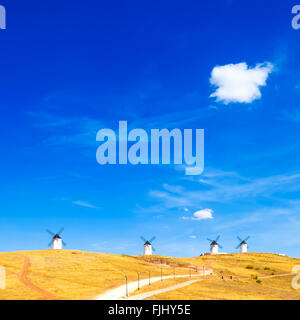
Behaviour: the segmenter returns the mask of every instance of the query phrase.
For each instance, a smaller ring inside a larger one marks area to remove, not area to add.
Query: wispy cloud
[[[88,202],[78,200],[76,201],[71,202],[76,205],[84,207],[89,208],[97,209],[98,207],[93,205],[93,204],[88,203]]]
[[[47,132],[48,138],[44,139],[43,143],[50,145],[68,145],[72,147],[76,146],[95,147],[96,145],[96,135],[99,130],[106,126],[100,121],[87,117],[70,117],[55,115],[50,113],[42,112],[29,112],[28,114],[35,120],[34,125]]]
[[[300,121],[300,107],[296,108],[295,108],[283,111],[283,117],[293,121]]]
[[[217,171],[210,173],[204,174],[202,178],[193,178],[193,184],[180,184],[172,186],[164,184],[160,190],[149,190],[149,196],[158,203],[146,209],[149,211],[160,212],[163,210],[178,208],[191,208],[201,206],[205,203],[227,203],[238,200],[261,197],[265,198],[273,196],[277,194],[286,194],[300,190],[300,173],[290,173],[259,178],[254,179],[243,177],[238,174],[233,172],[229,173],[221,172],[218,176]]]
[[[238,218],[231,221],[224,221],[216,226],[215,225],[215,230],[219,231],[222,230],[227,230],[234,229],[238,227],[243,227],[251,225],[249,224],[257,223],[263,220],[262,219],[262,218],[269,214],[268,208],[265,208],[265,211],[256,212],[244,213],[244,217]]]
[[[254,68],[250,68],[246,63],[240,63],[236,64],[230,64],[222,66],[215,66],[211,74],[210,83],[217,88],[215,92],[210,95],[210,97],[215,97],[217,101],[227,104],[231,102],[240,103],[250,103],[255,100],[261,98],[260,86],[265,86],[267,78],[273,69],[273,65],[270,63],[257,64]]]

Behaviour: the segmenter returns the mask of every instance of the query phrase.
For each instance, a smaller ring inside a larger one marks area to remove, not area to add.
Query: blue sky
[[[277,252],[299,257],[300,199],[300,152],[300,83],[299,48],[300,32],[291,28],[293,1],[275,1],[90,1],[0,1],[7,11],[7,30],[0,30],[1,159],[1,204],[0,229],[3,239],[0,251],[45,249],[50,239],[45,228],[55,231],[64,226],[63,236],[68,248],[122,254],[138,254],[142,252],[141,234],[146,238],[158,236],[154,243],[158,254],[178,256],[195,256],[208,250],[207,237],[213,238],[220,234],[220,243],[226,252],[234,252],[238,243],[236,236],[245,237],[250,235],[249,246],[250,251]],[[205,129],[205,170],[201,176],[185,176],[183,167],[171,165],[132,165],[100,166],[96,161],[96,132],[103,128],[117,129],[119,120],[126,120],[131,128]],[[211,214],[211,219],[199,219],[193,214],[198,211]],[[213,70],[222,71],[213,76]]]

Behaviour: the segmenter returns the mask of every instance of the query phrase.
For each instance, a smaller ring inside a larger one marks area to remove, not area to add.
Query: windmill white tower
[[[61,228],[56,234],[51,231],[47,229],[46,231],[52,236],[52,239],[48,245],[50,247],[52,244],[52,249],[62,249],[63,244],[65,247],[66,245],[66,244],[59,235],[63,232],[64,228]]]
[[[248,250],[248,245],[246,241],[250,238],[250,236],[246,237],[243,241],[238,235],[237,237],[240,242],[238,246],[237,245],[236,249],[240,248],[240,253],[246,253]]]
[[[219,245],[217,241],[219,240],[220,236],[216,236],[218,237],[214,240],[212,240],[208,238],[207,239],[210,243],[210,254],[218,254],[218,250],[219,246],[221,249],[222,247],[220,244]]]
[[[150,239],[151,240],[146,240],[143,236],[139,237],[144,241],[144,255],[152,255],[152,251],[155,251],[155,249],[152,245],[151,242],[153,242],[156,238],[155,236]]]

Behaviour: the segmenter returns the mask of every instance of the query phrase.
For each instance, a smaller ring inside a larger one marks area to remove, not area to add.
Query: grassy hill
[[[202,299],[278,299],[300,299],[300,290],[292,289],[291,282],[294,275],[291,275],[292,268],[300,263],[300,259],[291,258],[286,256],[273,254],[257,253],[248,253],[246,254],[209,255],[203,257],[187,259],[178,259],[186,262],[198,260],[210,267],[214,270],[214,276],[210,277],[206,280],[195,283],[190,286],[155,296],[150,299],[172,300],[173,299],[193,300]]]
[[[163,275],[182,274],[201,272],[203,267],[214,269],[214,275],[205,280],[196,283],[190,286],[163,294],[153,298],[164,299],[300,299],[300,292],[291,288],[292,275],[279,277],[278,275],[290,273],[293,267],[300,264],[300,259],[272,254],[255,253],[206,256],[191,258],[176,258],[157,256],[131,256],[94,253],[72,250],[43,250],[6,253],[0,253],[0,265],[6,268],[6,290],[0,290],[0,299],[89,299],[110,289],[124,284],[126,274],[129,282],[137,280],[137,272],[140,272],[141,279],[149,277],[149,270],[152,277],[160,276],[162,270]],[[169,281],[153,284],[141,291],[152,290],[166,286],[173,281]]]

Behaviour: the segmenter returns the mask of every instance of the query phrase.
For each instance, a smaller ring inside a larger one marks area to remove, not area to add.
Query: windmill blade
[[[243,240],[246,242],[250,237],[249,235],[248,237],[245,238],[247,239]]]
[[[49,248],[52,244],[52,241],[50,241],[48,245]]]
[[[57,234],[59,235],[63,232],[64,228],[63,226],[58,232]]]
[[[219,240],[220,236],[221,235],[218,235],[215,241],[217,242]]]
[[[217,243],[220,249],[221,248],[222,250],[223,247],[219,244]]]
[[[147,240],[142,236],[139,237],[143,240],[141,241],[147,242]]]
[[[47,231],[50,235],[54,236],[55,234],[51,231],[48,229],[46,229],[46,233]]]
[[[237,235],[237,239],[241,242],[244,241],[238,236]]]
[[[150,243],[154,241],[156,238],[156,236],[152,237],[149,241]]]
[[[210,242],[212,242],[214,241],[208,238],[206,239]]]
[[[64,246],[68,246],[67,245],[63,240],[62,243]]]
[[[239,245],[234,249],[238,249],[240,247],[240,243]]]
[[[152,245],[152,251],[156,251],[156,250]]]

